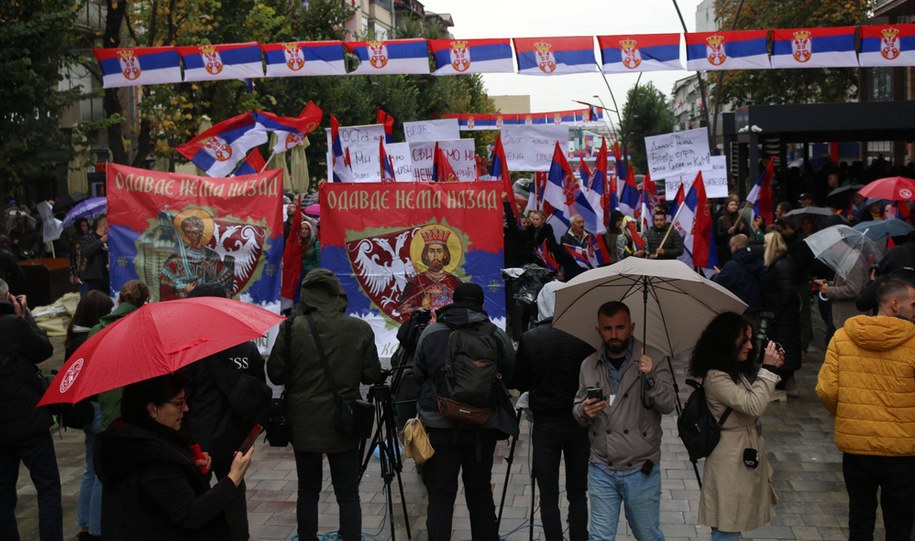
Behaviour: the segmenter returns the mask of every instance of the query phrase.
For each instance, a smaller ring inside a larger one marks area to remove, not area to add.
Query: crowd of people
[[[621,510],[637,540],[664,539],[660,523],[662,418],[676,408],[675,375],[661,352],[639,340],[628,305],[609,298],[594,315],[595,346],[552,327],[556,289],[583,270],[561,245],[588,246],[592,236],[580,216],[572,216],[568,230],[557,236],[542,211],[532,211],[522,231],[506,225],[506,263],[536,264],[546,250],[560,265],[556,278],[539,289],[534,306],[509,311],[509,334],[493,324],[484,309],[484,289],[471,282],[457,283],[449,300],[412,343],[410,364],[418,390],[417,412],[435,452],[422,466],[429,540],[451,539],[459,477],[463,484],[473,540],[496,541],[500,537],[492,486],[493,454],[498,441],[518,436],[519,426],[511,390],[528,393],[532,419],[533,478],[540,492],[540,510],[546,541],[568,539],[615,539]],[[827,326],[826,357],[815,392],[836,419],[836,436],[849,495],[850,538],[869,539],[875,526],[878,490],[888,540],[908,539],[912,532],[915,465],[915,245],[902,238],[874,268],[857,261],[843,274],[819,265],[803,239],[825,225],[810,215],[786,215],[794,205],[778,203],[774,224],[765,224],[735,198],[727,199],[716,218],[721,260],[712,278],[747,303],[746,313],[724,312],[713,319],[698,338],[689,360],[688,375],[703,379],[709,412],[721,422],[721,439],[705,461],[697,522],[711,528],[712,540],[731,540],[772,520],[776,498],[760,419],[773,400],[784,400],[796,390],[795,372],[803,368],[811,337],[811,305],[815,302]],[[372,329],[364,320],[346,315],[347,297],[336,274],[320,267],[317,222],[309,218],[300,225],[303,266],[300,295],[266,360],[249,341],[170,373],[89,398],[93,418],[84,425],[86,466],[78,501],[79,541],[131,539],[249,539],[244,477],[256,450],[239,448],[252,423],[266,423],[267,409],[243,410],[234,400],[236,385],[269,398],[268,382],[281,385],[298,479],[296,514],[298,539],[316,540],[325,456],[339,509],[341,540],[361,539],[362,511],[359,495],[361,436],[342,431],[337,420],[341,400],[361,399],[360,385],[377,383],[383,376]],[[0,279],[0,406],[7,413],[0,422],[0,538],[17,540],[16,485],[20,463],[27,467],[38,494],[40,540],[61,540],[63,531],[60,483],[48,409],[35,407],[44,390],[33,366],[52,355],[52,344],[31,318],[27,301]],[[82,223],[76,267],[83,294],[66,334],[67,357],[95,333],[150,301],[149,287],[136,279],[123,285],[115,305],[95,270],[107,269],[107,222]],[[660,206],[639,243],[624,215],[615,212],[603,239],[615,262],[630,257],[674,260],[683,253],[683,240]],[[196,283],[186,296],[231,296],[219,282]],[[854,220],[877,216],[873,202],[857,213],[853,201],[832,210]],[[560,469],[563,461],[569,510],[565,522],[560,514]],[[800,206],[813,200],[802,193]],[[755,337],[764,331],[765,347]]]

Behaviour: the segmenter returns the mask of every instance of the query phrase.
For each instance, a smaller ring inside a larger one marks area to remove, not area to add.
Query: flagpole
[[[266,161],[264,165],[260,171],[261,173],[265,170],[272,160],[276,154],[276,152],[272,151],[270,155]]]
[[[674,223],[676,222],[678,217],[684,206],[686,206],[686,198],[684,195],[684,201],[678,207],[677,211],[671,221],[667,231],[659,244],[658,248],[662,248],[664,244],[674,227]],[[681,178],[681,184],[682,182],[682,176]]]

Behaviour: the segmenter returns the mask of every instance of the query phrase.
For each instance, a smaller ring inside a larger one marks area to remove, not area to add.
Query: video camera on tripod
[[[757,331],[754,337],[755,363],[761,364],[764,358],[765,350],[771,340],[767,336],[768,325],[774,320],[775,314],[770,311],[764,311],[759,313],[759,323]],[[784,348],[776,342],[776,348],[784,354]]]

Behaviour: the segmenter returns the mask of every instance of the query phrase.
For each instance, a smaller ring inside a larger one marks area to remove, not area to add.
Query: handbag
[[[286,447],[290,442],[290,428],[286,417],[285,408],[285,390],[279,398],[271,398],[269,408],[268,419],[265,430],[266,434],[265,438],[271,447]],[[284,324],[284,334],[286,350],[286,358],[288,359],[290,355],[291,339],[291,329],[294,317]]]
[[[404,444],[404,457],[411,458],[418,464],[422,464],[431,458],[435,452],[429,440],[428,434],[418,415],[416,417],[407,420],[401,433]]]
[[[307,312],[305,316],[309,325],[327,383],[335,397],[334,418],[334,427],[336,431],[344,435],[361,439],[368,439],[371,435],[376,410],[372,404],[361,399],[351,399],[340,396],[332,379],[327,360],[318,332],[316,324],[311,314]]]

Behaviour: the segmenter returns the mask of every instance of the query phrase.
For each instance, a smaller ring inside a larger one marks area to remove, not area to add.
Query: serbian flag
[[[282,270],[281,297],[295,301],[300,293],[302,266],[302,246],[299,240],[301,232],[302,213],[301,196],[297,198],[296,208],[285,245],[282,258]]]
[[[749,69],[770,69],[770,64],[767,46],[768,30],[742,30],[740,31],[706,32],[689,33],[685,34],[688,70],[699,71]]]
[[[772,29],[772,43],[771,68],[854,67],[858,67],[858,61],[855,49],[855,26],[839,27],[800,28],[796,29]]]
[[[685,198],[684,191],[684,184],[680,183],[677,191],[673,199],[668,202],[668,221],[675,222],[677,215],[677,211],[682,204]]]
[[[554,234],[561,235],[569,225],[570,218],[574,215],[581,215],[584,220],[586,229],[593,232],[598,227],[604,224],[598,224],[598,216],[581,187],[572,170],[558,142],[554,148],[554,156],[543,193],[543,200],[554,209],[553,216],[561,221],[565,228],[560,227],[554,229]]]
[[[177,147],[177,151],[191,161],[211,177],[227,177],[245,157],[250,150],[266,142],[268,138],[267,133],[257,123],[253,113],[249,111],[221,122],[211,127],[184,144]]]
[[[458,120],[459,129],[463,131],[484,130],[491,129],[492,124],[491,115],[485,114],[452,114],[454,113],[442,115],[445,119],[453,118]]]
[[[385,137],[385,143],[390,144],[394,142],[393,130],[395,121],[394,117],[379,108],[376,108],[376,123],[383,126]]]
[[[433,161],[432,182],[457,182],[459,180],[454,170],[443,151],[439,146],[438,142],[436,142],[434,147],[433,156]]]
[[[360,62],[358,67],[350,73],[354,75],[389,74],[430,74],[429,68],[427,40],[422,39],[405,39],[401,40],[344,42],[345,47],[353,54],[357,56]]]
[[[608,157],[606,140],[602,138],[602,143],[596,158],[596,167],[592,177],[590,186],[591,192],[599,196],[599,203],[598,207],[602,215],[604,230],[609,226],[609,219],[611,212],[619,206],[616,191],[615,183],[608,178]]]
[[[501,180],[503,185],[503,190],[507,196],[517,225],[520,226],[520,220],[519,211],[504,151],[500,134],[496,141],[491,158],[491,162],[489,174],[491,180]]]
[[[611,264],[611,257],[608,249],[604,241],[603,235],[591,235],[589,238],[589,246],[588,251],[591,267],[595,268],[606,265]]]
[[[574,37],[514,38],[513,38],[518,64],[518,73],[530,75],[553,75],[571,73],[596,72],[593,41],[592,36],[576,36]]]
[[[582,186],[586,187],[585,196],[589,204],[595,215],[595,223],[591,224],[586,223],[586,228],[596,234],[600,234],[606,231],[606,217],[604,208],[605,200],[604,196],[606,187],[600,172],[592,172],[583,159],[580,166]]]
[[[646,248],[647,244],[646,240],[641,236],[636,227],[636,222],[631,219],[625,219],[624,222],[630,237],[635,245],[637,250],[642,250]]]
[[[545,239],[541,244],[534,248],[535,254],[542,263],[544,267],[551,271],[555,272],[559,271],[560,267],[559,263],[556,260],[553,255],[549,250],[548,245],[548,241]]]
[[[771,224],[773,220],[772,189],[772,181],[774,169],[775,158],[773,155],[769,160],[765,169],[751,190],[747,197],[747,202],[753,204],[754,216],[762,216],[767,224]]]
[[[896,66],[915,66],[915,24],[895,24],[893,25],[860,26],[861,50],[858,56],[859,63],[863,67]]]
[[[380,179],[381,177],[381,182],[395,182],[396,180],[394,172],[393,164],[390,157],[387,154],[384,146],[385,142],[379,139]]]
[[[587,270],[592,268],[591,259],[588,249],[567,244],[562,244],[562,247],[568,255],[579,267]]]
[[[318,107],[315,117],[306,105],[306,110],[302,110],[307,116],[303,118],[285,117],[264,111],[255,111],[254,116],[259,127],[268,133],[272,133],[277,137],[277,141],[272,150],[273,153],[280,153],[295,147],[303,142],[305,137],[318,126],[323,115],[322,111]],[[314,103],[308,102],[315,108]]]
[[[597,36],[598,44],[601,52],[602,64],[602,71],[606,73],[618,73],[684,69],[680,57],[680,34],[676,33],[666,34],[619,35]]]
[[[266,63],[266,74],[267,78],[276,77],[314,76],[345,75],[344,52],[342,41],[299,41],[270,44],[260,44]]]
[[[641,196],[642,220],[646,227],[650,225],[653,219],[653,214],[657,201],[657,197],[656,186],[653,180],[651,180],[650,174],[646,174],[643,180],[642,185]]]
[[[635,180],[634,170],[630,166],[629,171],[624,180],[619,202],[620,210],[624,215],[635,217],[640,209],[640,193]]]
[[[260,45],[256,42],[212,45],[181,46],[177,48],[184,64],[184,82],[235,79],[264,78]]]
[[[233,176],[240,176],[250,174],[254,174],[262,172],[266,166],[266,163],[258,148],[254,148],[249,154],[243,163],[238,167]]]
[[[102,76],[104,88],[109,88],[155,84],[177,83],[182,81],[180,58],[178,51],[175,47],[151,47],[122,49],[115,48],[93,49],[93,53],[99,65]]]
[[[714,244],[713,223],[710,209],[708,208],[704,182],[700,171],[697,175],[691,187],[684,200],[681,215],[681,223],[683,223],[683,215],[689,211],[688,217],[691,223],[691,227],[687,229],[684,238],[684,256],[689,258],[691,266],[702,268],[710,268],[717,265],[717,251]]]
[[[353,180],[352,171],[349,164],[348,151],[344,153],[341,140],[339,134],[339,123],[335,116],[331,114],[331,140],[332,162],[332,170],[333,182],[349,182]]]
[[[429,40],[429,45],[435,64],[434,75],[455,75],[479,73],[513,73],[514,69],[510,39],[499,39]]]

